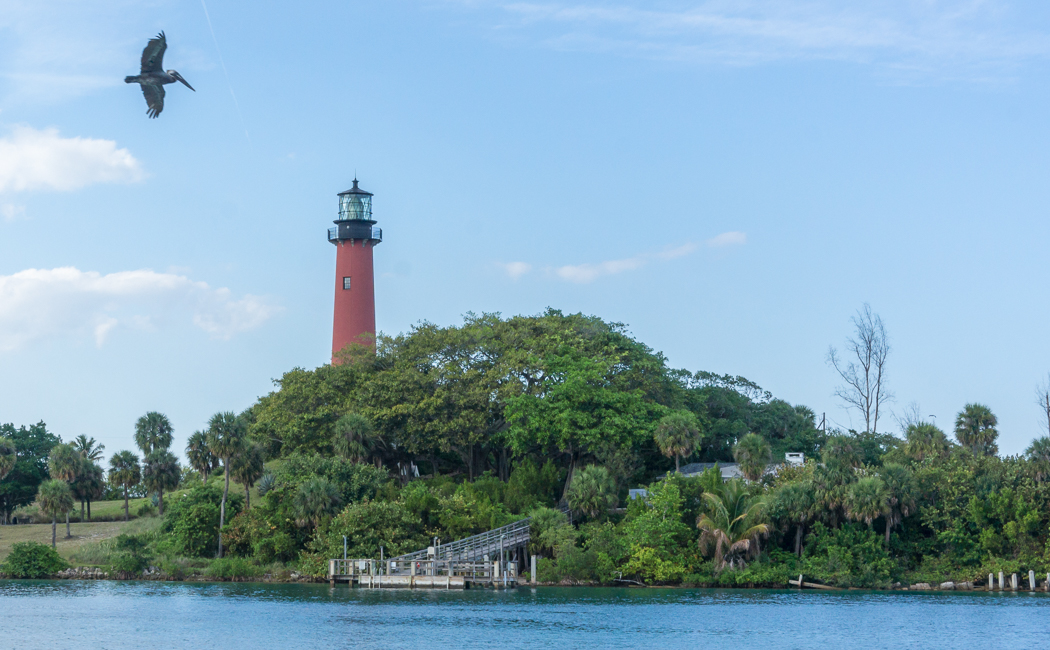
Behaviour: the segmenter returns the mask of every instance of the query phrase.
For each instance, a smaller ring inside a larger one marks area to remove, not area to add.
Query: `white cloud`
[[[25,217],[25,210],[24,206],[12,204],[0,204],[0,219],[6,222],[10,222],[18,220]]]
[[[874,65],[903,74],[931,74],[985,78],[1023,61],[1050,56],[1050,31],[1040,18],[1041,12],[1008,0],[890,0],[874,3],[845,3],[834,0],[698,0],[674,3],[655,3],[638,0],[597,0],[520,2],[495,0],[463,3],[474,11],[492,10],[495,33],[557,49],[597,51],[710,64],[749,65],[792,59],[839,60]]]
[[[569,265],[548,269],[548,272],[563,280],[579,284],[584,284],[592,282],[601,277],[618,274],[643,268],[652,261],[668,261],[680,258],[692,253],[698,248],[695,243],[689,242],[675,247],[671,247],[656,253],[647,253],[624,259],[574,265]]]
[[[511,278],[516,280],[532,270],[532,265],[525,262],[508,262],[501,265],[505,271]]]
[[[718,235],[706,241],[706,244],[710,247],[722,247],[736,245],[742,245],[746,243],[746,233],[735,231],[730,231]]]
[[[140,164],[127,149],[118,148],[114,141],[79,137],[62,138],[56,129],[37,130],[26,126],[15,127],[8,137],[0,138],[0,192],[46,189],[67,191],[98,183],[122,183],[139,181],[144,176]]]
[[[594,264],[566,265],[554,269],[555,275],[564,280],[575,283],[589,283],[603,276],[616,274],[641,268],[649,261],[644,255],[631,258],[618,260],[606,261]]]
[[[698,249],[698,245],[692,241],[677,246],[669,247],[654,253],[645,253],[629,258],[545,268],[547,275],[569,282],[580,284],[588,284],[602,277],[619,274],[640,269],[653,262],[667,262],[690,255]],[[705,241],[708,247],[720,247],[744,244],[747,236],[741,232],[727,232]],[[523,262],[512,262],[501,265],[514,280],[533,268],[530,264]]]
[[[664,260],[671,260],[688,255],[695,251],[697,247],[695,243],[690,242],[679,246],[667,249],[657,254],[657,258]]]
[[[34,341],[61,336],[91,336],[99,348],[119,328],[158,330],[175,321],[191,322],[214,338],[227,339],[238,333],[258,327],[280,310],[262,297],[249,295],[234,300],[227,288],[212,288],[206,282],[194,281],[185,276],[148,270],[126,271],[107,274],[64,267],[53,269],[31,269],[0,277],[0,351],[10,351],[23,348]]]

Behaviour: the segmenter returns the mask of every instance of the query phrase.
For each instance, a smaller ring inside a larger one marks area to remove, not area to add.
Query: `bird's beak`
[[[180,74],[176,73],[172,75],[179,81],[190,89],[190,90],[195,92],[195,90]]]

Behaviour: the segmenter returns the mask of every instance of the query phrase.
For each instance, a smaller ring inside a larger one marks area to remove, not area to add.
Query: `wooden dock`
[[[519,579],[515,563],[509,563],[507,568],[501,569],[499,561],[467,562],[460,561],[446,562],[430,560],[413,561],[393,560],[380,563],[373,559],[334,559],[329,561],[329,581],[333,586],[340,582],[359,587],[373,589],[396,588],[408,588],[462,589],[484,587],[512,587],[517,585]]]
[[[433,546],[415,552],[386,559],[330,559],[328,575],[331,585],[341,582],[367,588],[427,588],[462,589],[474,587],[508,587],[517,586],[519,569],[524,563],[526,550],[530,537],[530,520],[526,518],[493,530],[442,545],[436,540]]]

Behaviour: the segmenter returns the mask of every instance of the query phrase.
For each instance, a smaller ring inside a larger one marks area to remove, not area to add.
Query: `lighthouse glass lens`
[[[371,196],[360,194],[346,194],[340,196],[340,220],[371,220]]]

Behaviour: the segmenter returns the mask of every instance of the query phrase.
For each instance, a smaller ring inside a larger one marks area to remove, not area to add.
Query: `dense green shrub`
[[[206,557],[217,553],[218,542],[220,505],[223,491],[218,487],[210,484],[196,486],[179,498],[173,499],[166,508],[162,531],[166,533],[160,549],[178,556],[194,557]],[[226,506],[228,520],[234,518],[243,504],[243,497],[231,491]]]
[[[214,560],[205,571],[205,575],[211,578],[222,580],[235,580],[256,577],[261,574],[261,569],[244,558],[236,557],[226,557]]]
[[[224,548],[233,556],[252,557],[258,562],[269,563],[276,561],[290,561],[294,559],[298,551],[295,527],[273,515],[269,509],[261,507],[255,507],[240,513],[229,522],[223,531]]]
[[[355,462],[345,459],[317,454],[311,455],[293,454],[274,465],[273,472],[274,476],[273,484],[266,493],[283,499],[288,494],[294,494],[300,485],[316,477],[325,478],[336,487],[344,504],[349,504],[374,497],[379,489],[390,480],[386,469],[377,468],[373,465]]]
[[[829,529],[818,521],[807,538],[806,548],[800,572],[806,575],[813,576],[824,583],[845,587],[881,588],[889,586],[899,568],[884,546],[882,536],[862,524],[848,523],[837,529]]]
[[[0,567],[0,572],[12,578],[36,579],[49,577],[69,567],[68,563],[60,557],[58,553],[51,546],[35,542],[21,542],[14,545],[6,560]]]
[[[387,557],[418,550],[429,545],[430,540],[420,521],[399,502],[364,501],[347,507],[338,515],[320,526],[308,544],[300,563],[301,570],[310,575],[320,576],[327,573],[329,559],[343,556],[343,535],[348,539],[348,558],[379,558],[381,545]]]
[[[148,543],[144,536],[120,534],[113,543],[113,553],[110,558],[110,570],[124,578],[129,578],[140,574],[149,566],[152,556],[148,549]]]
[[[504,499],[509,511],[516,513],[524,513],[536,506],[555,506],[565,479],[565,471],[558,468],[552,460],[548,459],[542,465],[531,459],[524,459],[511,473],[506,487]]]

